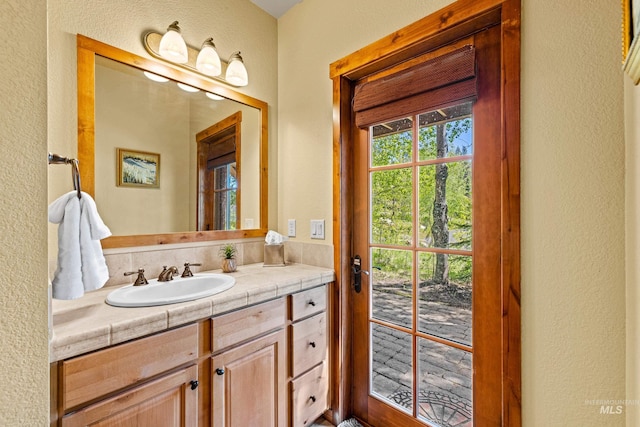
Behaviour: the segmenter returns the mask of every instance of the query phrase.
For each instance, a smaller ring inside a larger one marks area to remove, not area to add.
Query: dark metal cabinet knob
[[[224,369],[220,368],[217,368],[215,371],[217,375],[223,375],[225,373]]]
[[[316,303],[312,300],[311,299],[308,303],[310,306],[315,307]]]
[[[316,397],[313,395],[311,395],[309,399],[313,402],[316,402]]]
[[[190,382],[191,390],[195,390],[199,386],[199,382],[197,380],[193,380],[191,381]]]
[[[309,345],[313,348],[317,347],[316,346],[315,342],[311,341],[310,343],[309,341]]]

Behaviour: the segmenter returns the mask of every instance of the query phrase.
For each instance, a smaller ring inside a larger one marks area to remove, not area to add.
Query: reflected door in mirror
[[[198,231],[215,230],[234,230],[239,228],[238,219],[240,215],[240,168],[237,160],[240,154],[241,142],[240,124],[242,120],[242,111],[238,112],[200,132],[196,136],[198,147]]]

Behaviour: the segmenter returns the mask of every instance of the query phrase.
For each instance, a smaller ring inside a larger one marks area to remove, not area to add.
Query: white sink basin
[[[118,289],[108,294],[106,300],[107,304],[120,307],[141,307],[163,305],[189,301],[211,296],[229,289],[235,285],[235,279],[231,276],[213,273],[200,273],[191,277],[185,278],[177,277],[167,282],[158,282],[157,279],[150,280],[148,285],[137,286],[129,285]]]

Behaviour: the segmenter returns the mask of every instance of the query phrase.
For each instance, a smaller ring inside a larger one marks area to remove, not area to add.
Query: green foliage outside
[[[433,207],[435,196],[435,165],[424,165],[417,168],[418,190],[417,204],[418,221],[414,221],[412,210],[413,188],[412,184],[414,169],[410,166],[372,172],[371,178],[372,212],[371,237],[373,243],[405,247],[412,244],[414,223],[418,226],[417,238],[419,247],[432,247]],[[472,241],[471,229],[472,213],[472,170],[471,161],[446,162],[448,171],[446,181],[447,223],[449,234],[449,248],[470,250]],[[372,143],[372,166],[399,165],[411,162],[413,156],[412,131],[408,130],[376,137]],[[412,261],[409,250],[373,250],[372,265],[377,269],[373,274],[382,279],[394,277],[397,284],[411,281]],[[445,126],[446,157],[472,154],[472,144],[462,140],[470,135],[473,120],[467,117],[447,122]],[[419,161],[436,159],[437,148],[436,125],[420,127],[417,151]],[[471,285],[471,257],[449,255],[449,281],[461,285]],[[421,282],[429,282],[433,277],[435,255],[430,253],[420,253],[418,258],[419,278]]]

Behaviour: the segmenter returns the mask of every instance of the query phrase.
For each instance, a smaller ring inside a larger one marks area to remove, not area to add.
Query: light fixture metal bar
[[[234,87],[240,87],[225,80],[223,76],[225,75],[228,64],[226,60],[220,58],[222,69],[220,76],[210,76],[200,72],[196,67],[196,62],[199,50],[190,46],[187,43],[188,59],[187,63],[179,64],[168,60],[160,55],[159,50],[160,41],[162,38],[162,34],[153,31],[149,31],[143,37],[143,44],[148,53],[155,58],[178,67],[185,68],[203,77],[218,81]]]

